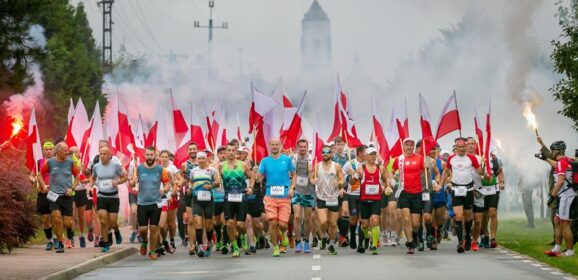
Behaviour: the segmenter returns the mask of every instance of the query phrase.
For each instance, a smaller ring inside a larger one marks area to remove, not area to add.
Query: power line
[[[130,5],[138,19],[144,27],[145,31],[146,32],[147,32],[151,39],[157,46],[158,48],[162,48],[161,46],[156,39],[148,23],[145,18],[139,3],[137,2],[136,1],[137,9],[135,9],[132,3],[132,1],[128,1]]]
[[[128,19],[126,22],[124,21],[125,17],[121,17],[123,16],[119,17],[121,24],[125,25],[129,30],[128,30],[131,35],[134,35],[134,37],[146,50],[150,50],[149,49],[148,45],[144,43],[144,42],[140,37],[136,31],[136,30],[132,25]],[[124,12],[124,11],[121,5],[119,5],[119,9],[121,9],[121,13],[126,15],[128,13]]]
[[[190,24],[194,22],[186,21],[184,22],[175,20],[162,9],[155,4],[155,1],[153,1],[149,2],[153,5],[157,12],[158,10],[164,17],[165,18],[174,23],[179,24]]]

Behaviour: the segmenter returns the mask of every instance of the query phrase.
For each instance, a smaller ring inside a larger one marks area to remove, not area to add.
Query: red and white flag
[[[407,113],[407,101],[408,100],[404,99],[404,106],[401,106],[399,110],[396,110],[396,125],[398,130],[398,134],[400,138],[400,140],[402,140],[409,137],[410,136],[409,131],[409,123]]]
[[[484,155],[486,164],[485,163],[487,175],[488,174],[492,174],[490,164],[491,143],[492,142],[491,133],[491,101],[490,101],[488,109],[488,113],[486,115],[486,134],[485,151]]]
[[[227,132],[225,122],[226,124],[226,118],[225,111],[223,110],[220,117],[219,125],[220,129],[218,134],[218,138],[220,143],[220,146],[226,146],[229,142],[228,138],[227,137]]]
[[[324,145],[324,143],[319,133],[320,124],[320,120],[319,113],[318,113],[315,127],[313,137],[313,147],[312,151],[313,155],[313,163],[317,163],[321,161],[322,161],[322,149]]]
[[[177,149],[175,153],[175,157],[174,164],[178,167],[189,158],[188,150],[188,146],[191,142],[197,144],[197,148],[200,152],[206,149],[205,138],[200,124],[196,120],[194,106],[191,102],[190,123],[190,128],[185,136],[179,144]]]
[[[297,106],[297,111],[294,115],[287,130],[284,138],[283,136],[283,149],[294,149],[302,133],[302,125],[301,127],[302,120],[302,116],[304,108],[305,107],[304,102],[307,92],[305,92],[302,97],[298,107]]]
[[[75,108],[72,97],[71,99],[70,97],[69,110],[68,108],[67,121],[68,125],[70,126],[73,116],[74,116]]]
[[[353,117],[351,109],[351,105],[348,101],[347,95],[342,89],[339,77],[339,74],[337,77],[337,91],[339,94],[339,103],[341,122],[342,135],[344,139],[348,146],[354,148],[363,144],[357,135],[356,126]]]
[[[146,136],[145,141],[145,148],[151,146],[156,148],[157,142],[158,121],[156,118]]]
[[[476,154],[482,156],[484,147],[484,138],[482,128],[483,130],[483,122],[481,122],[481,120],[478,115],[477,109],[474,109],[474,123],[475,133],[477,137],[478,143],[478,145],[475,152]]]
[[[70,121],[70,125],[69,125],[65,139],[66,144],[70,147],[76,146],[79,147],[82,143],[83,137],[86,130],[89,125],[89,121],[87,112],[81,98],[79,98],[74,114]]]
[[[262,159],[268,156],[267,141],[266,143],[265,137],[263,131],[263,122],[261,122],[256,126],[254,128],[254,139],[251,151],[251,159],[257,164],[259,164]]]
[[[172,107],[172,118],[174,130],[175,143],[179,144],[187,133],[188,131],[188,126],[183,115],[181,110],[175,104],[173,95],[171,90],[170,95],[170,99]]]
[[[26,165],[29,170],[33,171],[38,172],[40,168],[38,165],[38,161],[43,158],[42,151],[42,145],[39,134],[35,111],[33,106],[30,117],[27,132],[28,132],[27,139],[26,161]]]
[[[340,101],[341,93],[339,88],[337,91],[336,89],[334,96],[333,117],[333,124],[331,132],[327,140],[327,142],[332,142],[335,138],[341,134],[342,128],[340,109]]]
[[[100,108],[99,101],[97,100],[91,121],[91,127],[89,140],[86,148],[85,149],[86,152],[83,152],[83,164],[88,167],[88,162],[94,158],[95,156],[99,154],[98,143],[104,139],[103,121]]]
[[[260,91],[256,88],[253,82],[251,82],[252,101],[249,116],[249,133],[252,133],[255,128],[261,123],[263,123],[263,117],[270,111],[279,105],[277,101],[272,97],[266,95]]]
[[[457,130],[461,130],[461,124],[457,104],[457,100],[455,90],[445,105],[438,124],[436,136],[436,140],[452,132]]]
[[[213,113],[212,115],[213,110],[214,109],[210,108],[206,100],[204,98],[203,100],[204,110],[205,116],[205,120],[207,128],[206,139],[208,146],[211,150],[215,150],[217,145],[216,142],[217,135],[213,135],[212,131],[213,131],[212,127],[213,119]]]
[[[431,125],[431,120],[428,106],[422,94],[420,92],[419,96],[420,104],[420,121],[422,133],[422,144],[423,154],[428,154],[435,147],[436,143],[435,139],[432,132]]]
[[[379,147],[379,154],[384,161],[388,161],[390,152],[389,150],[389,146],[387,142],[386,136],[385,136],[382,123],[376,102],[376,98],[374,96],[373,100],[372,109],[373,116],[372,117],[373,123],[372,136],[376,141]]]
[[[239,115],[239,113],[236,114],[237,128],[237,139],[239,142],[243,142],[242,134],[241,129]]]
[[[386,138],[390,148],[390,157],[396,157],[402,154],[402,150],[401,145],[402,139],[400,138],[399,131],[397,124],[396,117],[398,113],[397,112],[395,102],[392,106],[392,111],[390,116],[390,120],[386,132]]]

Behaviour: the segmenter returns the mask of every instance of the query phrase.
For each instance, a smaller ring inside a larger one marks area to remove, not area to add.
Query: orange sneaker
[[[140,255],[145,256],[147,252],[147,243],[141,243],[140,249],[139,251]]]
[[[549,256],[552,257],[557,257],[561,256],[561,252],[556,252],[552,250],[547,250],[549,251],[545,251],[544,253]]]
[[[279,245],[280,254],[281,253],[286,253],[287,251],[286,247],[283,245]]]
[[[149,259],[152,260],[156,260],[158,257],[157,253],[153,251],[149,252]]]
[[[65,242],[65,247],[68,249],[72,248],[72,243],[70,239],[66,239]]]
[[[476,243],[475,241],[471,243],[471,247],[472,251],[479,251],[479,248],[477,242]]]

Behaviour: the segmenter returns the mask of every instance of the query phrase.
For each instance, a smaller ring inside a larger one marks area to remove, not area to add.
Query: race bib
[[[369,184],[365,186],[365,193],[368,195],[375,195],[379,193],[379,185],[369,185]]]
[[[338,206],[338,200],[336,199],[334,200],[330,200],[326,201],[326,206]]]
[[[402,190],[400,187],[395,193],[395,198],[398,199],[399,199],[400,195],[402,191]]]
[[[423,193],[422,194],[422,201],[430,201],[430,193],[425,192]]]
[[[283,196],[285,195],[284,190],[285,190],[285,186],[270,186],[270,195],[273,196]]]
[[[197,191],[197,200],[200,201],[210,201],[211,199],[211,191],[202,190],[198,190],[200,191]]]
[[[49,191],[47,194],[47,198],[49,201],[56,202],[56,201],[60,195],[52,191]]]
[[[114,191],[114,187],[112,181],[113,180],[99,180],[98,183],[98,190],[102,192],[107,192]]]
[[[496,188],[498,187],[496,186],[484,186],[483,188],[482,186],[484,193],[484,195],[495,195],[497,192]]]
[[[242,202],[242,198],[243,194],[241,193],[229,193],[227,197],[228,202]]]
[[[309,181],[308,177],[298,176],[297,179],[297,185],[302,186],[307,186]]]
[[[458,187],[454,187],[454,195],[457,197],[465,197],[467,194],[467,187],[465,186],[456,186]]]

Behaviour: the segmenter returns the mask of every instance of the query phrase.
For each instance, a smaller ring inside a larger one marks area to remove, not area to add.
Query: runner
[[[129,221],[131,226],[132,232],[129,241],[134,244],[137,240],[140,242],[140,237],[138,234],[137,208],[137,200],[138,200],[137,196],[138,190],[133,189],[127,184],[130,213]],[[135,174],[137,166],[137,158],[135,157],[130,161],[129,174]]]
[[[435,188],[440,178],[440,173],[436,166],[435,159],[431,156],[435,154],[435,148],[425,157],[426,173],[422,168],[420,178],[420,183],[422,186],[422,215],[418,233],[418,251],[423,251],[426,247],[432,250],[437,250],[437,243],[434,239],[435,235],[433,224],[433,194],[436,193]],[[422,149],[422,139],[417,141],[415,154],[422,156],[424,153]],[[424,226],[425,224],[426,236],[426,246],[424,246],[423,234]],[[409,174],[405,171],[406,179]]]
[[[138,189],[137,214],[139,226],[139,234],[143,240],[140,247],[140,255],[147,255],[147,245],[149,245],[149,258],[155,261],[158,257],[156,251],[158,243],[159,231],[158,227],[161,211],[162,201],[161,196],[169,191],[171,187],[169,173],[155,162],[155,148],[151,146],[145,148],[145,163],[138,166],[135,173],[130,179],[130,184],[133,188]],[[150,231],[150,238],[148,234]]]
[[[445,182],[440,182],[440,190],[432,192],[433,208],[434,208],[433,215],[433,220],[437,228],[436,235],[436,240],[433,246],[438,247],[445,235],[447,235],[447,231],[444,231],[444,226],[446,222],[447,215],[446,211],[447,203],[447,195],[445,186]],[[446,164],[445,161],[440,156],[440,146],[436,144],[436,148],[431,151],[429,155],[431,158],[435,159],[435,167],[441,175]],[[431,179],[434,179],[433,174]]]
[[[196,157],[199,165],[191,170],[189,181],[189,188],[188,192],[192,193],[193,198],[192,207],[192,217],[194,221],[196,240],[196,253],[201,258],[206,256],[210,256],[212,245],[213,224],[214,198],[214,194],[213,190],[219,186],[220,182],[218,171],[209,164],[208,158],[206,152],[198,152]],[[203,225],[206,232],[207,240],[208,244],[204,244],[203,239]],[[194,243],[189,246],[194,246]]]
[[[252,186],[253,190],[252,194],[246,196],[247,217],[246,218],[247,236],[250,244],[248,252],[251,254],[255,254],[258,247],[257,239],[265,241],[262,222],[261,224],[263,194],[261,184],[257,183],[254,179],[252,183],[250,179],[247,179],[247,184]],[[239,160],[243,162],[251,168],[252,179],[257,177],[257,169],[252,161],[248,159],[248,149],[245,147],[238,148]]]
[[[247,217],[246,210],[247,212],[246,196],[253,194],[252,190],[253,178],[249,167],[243,162],[236,159],[236,150],[234,142],[226,145],[226,160],[219,165],[219,172],[221,176],[224,188],[225,198],[225,218],[227,226],[227,232],[228,236],[231,241],[233,250],[233,258],[240,257],[239,245],[236,239],[243,238],[243,244],[247,242],[246,231],[246,226],[245,222]],[[250,181],[248,186],[246,180],[248,177]],[[207,232],[207,237],[209,236]]]
[[[100,223],[102,240],[100,242],[99,246],[102,252],[109,252],[112,241],[112,233],[109,231],[114,230],[116,244],[122,244],[122,237],[118,225],[118,217],[120,201],[118,193],[118,186],[127,181],[127,175],[122,165],[111,161],[111,155],[109,147],[101,147],[99,151],[100,162],[93,166],[91,180],[89,186],[96,186],[98,190],[97,211]]]
[[[503,163],[497,156],[495,151],[490,152],[490,168],[492,171],[492,175],[491,180],[482,179],[482,188],[480,192],[484,195],[484,212],[482,226],[482,230],[484,234],[481,244],[486,248],[496,248],[497,246],[496,236],[498,225],[498,217],[497,210],[498,208],[500,191],[504,190],[504,178]],[[488,235],[488,224],[490,224],[490,230]]]
[[[225,193],[223,185],[221,181],[216,189],[213,189],[214,200],[213,221],[217,239],[216,250],[221,252],[224,255],[228,253],[229,249],[229,240],[226,226],[224,221],[225,221],[224,213],[225,209]],[[226,148],[222,146],[217,149],[217,156],[212,164],[215,170],[219,170],[220,163],[225,161],[227,153]],[[246,238],[242,248],[247,252]]]
[[[38,178],[42,186],[48,186],[44,180],[44,176],[49,174],[50,189],[47,194],[47,198],[49,201],[49,205],[51,212],[52,223],[54,232],[58,241],[54,245],[56,253],[64,253],[63,234],[63,228],[66,228],[67,238],[72,239],[74,235],[73,228],[73,196],[74,190],[80,181],[78,177],[80,170],[68,156],[68,147],[63,141],[55,146],[54,151],[56,156],[47,160],[40,170],[41,176]]]
[[[159,225],[162,244],[164,251],[168,252],[172,254],[176,249],[174,238],[176,233],[176,211],[179,205],[179,202],[177,198],[179,187],[178,183],[181,181],[179,169],[170,161],[170,152],[166,150],[160,151],[160,158],[161,166],[170,173],[171,185],[172,187],[167,194],[162,196],[162,201],[163,205],[159,222]],[[166,239],[168,235],[169,240]]]
[[[336,255],[337,251],[335,250],[334,243],[336,239],[337,224],[337,220],[339,216],[339,206],[338,197],[345,195],[345,189],[342,187],[345,182],[341,166],[337,163],[331,160],[333,156],[330,146],[326,145],[322,148],[322,156],[323,160],[321,164],[316,165],[315,171],[310,174],[312,183],[316,185],[316,192],[317,212],[318,222],[321,228],[323,235],[322,243],[322,248],[329,244],[328,250],[330,255]]]
[[[277,138],[272,138],[269,143],[271,151],[270,155],[262,160],[259,167],[259,182],[263,182],[263,180],[266,176],[266,193],[264,199],[265,209],[269,223],[269,233],[274,246],[273,257],[279,257],[281,252],[278,231],[281,231],[281,236],[286,236],[287,226],[289,221],[291,209],[291,198],[295,190],[296,180],[295,169],[289,157],[281,154],[281,141]]]
[[[357,249],[356,233],[359,220],[359,212],[360,194],[361,180],[357,179],[353,176],[358,166],[362,166],[365,158],[366,146],[363,145],[356,148],[356,158],[351,160],[347,161],[343,167],[343,172],[346,177],[346,181],[348,185],[347,190],[347,197],[350,217],[349,224],[349,245],[351,249]],[[363,238],[362,235],[359,235],[360,245]]]
[[[562,141],[557,141],[552,144],[550,149],[557,163],[554,175],[556,179],[555,184],[550,196],[558,198],[558,206],[555,221],[555,243],[554,248],[545,252],[545,254],[555,257],[559,256],[563,256],[567,257],[574,256],[574,245],[572,231],[570,227],[571,220],[576,218],[574,213],[571,214],[574,200],[576,196],[576,191],[568,184],[573,181],[572,174],[573,176],[572,168],[570,164],[572,161],[569,157],[565,156],[566,144]],[[562,253],[560,248],[563,240],[566,247],[566,252]]]
[[[49,251],[53,249],[58,241],[55,237],[53,241],[53,232],[51,218],[50,203],[47,198],[47,194],[50,189],[49,185],[50,179],[50,174],[41,174],[44,180],[39,180],[39,172],[48,160],[53,157],[54,151],[54,143],[46,141],[43,145],[43,158],[37,161],[38,170],[33,170],[28,178],[34,185],[38,191],[36,209],[37,213],[41,215],[43,229],[47,242],[45,249]]]
[[[386,227],[390,234],[386,235],[388,242],[384,244],[387,246],[396,247],[400,242],[400,237],[402,229],[402,218],[401,211],[398,207],[398,203],[400,192],[396,191],[398,190],[399,181],[398,177],[394,176],[394,181],[386,187],[383,195],[385,198],[385,202],[387,206],[387,214],[388,214]],[[392,172],[393,169],[394,159],[390,159],[387,165],[387,172]]]
[[[315,185],[310,182],[310,175],[312,168],[312,161],[311,157],[308,153],[308,142],[304,139],[300,139],[297,144],[297,149],[298,153],[292,158],[292,162],[295,167],[296,176],[297,176],[295,193],[292,198],[292,207],[294,214],[294,229],[296,237],[296,244],[295,253],[301,253],[302,251],[307,254],[311,252],[311,247],[309,241],[311,235],[312,227],[311,219],[313,208],[315,205]],[[302,235],[304,237],[302,243]]]
[[[479,251],[478,240],[480,235],[480,231],[482,226],[483,214],[486,210],[485,209],[485,201],[484,196],[481,190],[482,188],[482,179],[480,175],[474,170],[472,176],[474,182],[473,186],[474,188],[473,192],[474,196],[473,211],[473,226],[471,230],[472,232],[471,237],[467,232],[466,228],[466,243],[465,250],[467,251],[471,250],[475,251]],[[476,149],[482,150],[478,146],[477,142],[474,137],[468,137],[466,142],[467,148],[467,153],[474,156],[479,162],[483,169],[485,165],[480,155],[476,154]],[[466,220],[466,227],[469,228],[467,218]]]
[[[189,255],[194,255],[196,251],[195,244],[195,229],[193,216],[192,209],[192,193],[188,189],[188,183],[190,179],[191,170],[198,166],[196,155],[197,155],[197,144],[193,142],[190,142],[187,147],[189,158],[186,162],[181,165],[181,175],[187,182],[182,191],[184,198],[183,200],[185,208],[184,213],[181,209],[182,214],[178,216],[182,217],[181,221],[179,221],[179,224],[187,224],[186,231],[188,238],[184,238],[182,242],[183,247],[189,246]],[[185,237],[183,233],[181,233],[181,237]]]
[[[350,224],[349,219],[350,219],[349,206],[347,194],[342,195],[344,196],[339,196],[339,200],[340,206],[338,222],[339,232],[339,247],[347,247],[349,241],[347,238]],[[337,162],[342,168],[348,160],[348,155],[345,150],[345,146],[346,144],[341,136],[337,136],[334,141],[334,149],[332,161]]]
[[[452,186],[451,195],[452,207],[455,217],[456,231],[458,239],[457,253],[465,253],[466,241],[472,241],[463,238],[464,228],[464,213],[466,222],[465,225],[466,237],[471,236],[472,216],[472,210],[474,201],[473,186],[474,169],[478,174],[482,174],[482,170],[478,161],[475,156],[467,153],[466,143],[466,139],[462,138],[458,138],[455,142],[456,153],[448,157],[447,163],[442,174],[440,182],[445,182],[451,174],[451,182]]]
[[[377,157],[377,150],[371,147],[366,149],[366,162],[357,168],[356,173],[353,175],[355,179],[361,179],[360,201],[359,210],[361,218],[361,230],[363,233],[363,241],[358,244],[357,253],[364,253],[369,243],[370,237],[372,242],[371,251],[372,255],[378,255],[377,247],[380,235],[379,218],[381,210],[381,194],[384,190],[381,183],[381,179],[385,179],[385,171],[386,169],[376,163]]]

